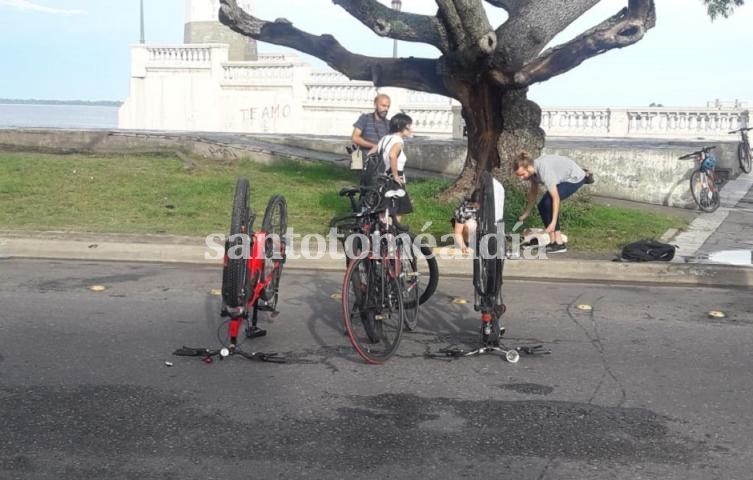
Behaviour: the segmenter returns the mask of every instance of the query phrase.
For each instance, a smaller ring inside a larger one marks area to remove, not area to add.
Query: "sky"
[[[657,25],[637,44],[592,58],[571,71],[531,87],[529,97],[544,106],[646,106],[654,102],[666,106],[704,107],[707,101],[743,101],[753,108],[753,28],[753,1],[737,10],[730,19],[709,20],[701,0],[657,0]],[[128,95],[128,79],[130,67],[130,45],[139,43],[139,0],[0,0],[0,98],[74,100],[125,100]],[[257,16],[269,20],[284,16],[299,28],[315,34],[331,33],[347,48],[357,53],[387,57],[392,55],[392,40],[378,37],[329,0],[254,0]],[[145,12],[146,44],[182,44],[186,0],[143,0]],[[627,4],[627,0],[604,0],[555,38],[550,46],[566,41],[615,13]],[[439,53],[428,45],[399,42],[398,54],[434,58]],[[425,14],[436,13],[436,3],[431,0],[402,0],[403,11]],[[503,10],[491,6],[487,8],[492,26],[498,26],[505,18]],[[292,51],[275,45],[259,43],[259,52]],[[301,54],[321,69],[324,63]]]

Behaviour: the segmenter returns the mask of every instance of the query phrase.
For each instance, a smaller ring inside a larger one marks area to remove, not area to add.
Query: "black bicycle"
[[[700,150],[678,157],[682,160],[687,159],[693,159],[697,166],[690,176],[690,189],[694,200],[701,210],[708,212],[713,212],[720,206],[720,178],[715,174],[716,158],[711,152],[716,146],[706,146]]]
[[[529,345],[509,347],[502,343],[502,337],[506,332],[499,319],[507,309],[502,296],[503,270],[506,251],[504,229],[500,227],[503,217],[502,208],[505,188],[488,172],[483,172],[480,182],[481,193],[477,232],[475,243],[473,266],[474,310],[481,312],[480,347],[470,351],[454,347],[441,349],[437,352],[426,354],[432,358],[453,358],[468,357],[488,353],[500,353],[508,363],[518,363],[521,354],[534,355],[552,353],[541,345]]]
[[[740,133],[741,139],[737,151],[738,161],[743,172],[750,173],[752,169],[752,160],[753,154],[750,146],[748,132],[753,129],[753,127],[749,127],[747,128],[741,128],[728,132],[730,134]]]
[[[351,213],[347,215],[333,218],[330,222],[330,228],[337,228],[338,234],[342,234],[342,239],[344,243],[348,236],[357,233],[369,236],[372,228],[365,213],[376,208],[383,202],[384,186],[389,177],[385,176],[378,180],[376,186],[359,186],[345,187],[340,190],[339,195],[343,197],[348,197],[351,209]],[[414,234],[409,231],[403,232],[410,237],[410,251],[404,251],[404,261],[413,261],[412,267],[416,274],[416,279],[419,296],[419,305],[423,305],[435,292],[438,286],[439,272],[437,260],[431,248],[425,245],[419,245]],[[354,239],[355,244],[350,248],[369,249],[367,245],[361,245]],[[346,267],[350,259],[346,255]],[[410,320],[408,328],[411,329]]]
[[[356,221],[348,228],[350,232],[345,243],[356,243],[348,248],[354,257],[349,259],[348,266],[343,280],[342,299],[344,326],[354,348],[363,359],[372,364],[381,364],[394,355],[400,343],[403,327],[414,329],[417,322],[419,302],[419,293],[414,259],[410,257],[410,239],[394,214],[393,199],[405,194],[403,188],[383,191],[384,202],[377,206],[351,216]],[[369,237],[362,233],[369,232]]]

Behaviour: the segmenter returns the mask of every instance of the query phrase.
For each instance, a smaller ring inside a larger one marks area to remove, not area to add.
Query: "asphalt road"
[[[383,478],[642,479],[749,479],[753,455],[753,375],[753,298],[748,290],[507,282],[504,288],[509,312],[504,316],[510,345],[544,344],[554,352],[551,356],[525,357],[514,366],[493,355],[446,361],[423,358],[425,352],[453,344],[472,348],[477,339],[479,315],[473,311],[470,280],[443,278],[437,294],[422,312],[418,332],[405,335],[397,357],[382,366],[367,366],[355,355],[342,331],[338,299],[341,274],[293,271],[283,273],[281,316],[262,320],[270,335],[246,342],[246,349],[285,352],[290,362],[282,365],[247,361],[239,356],[207,365],[196,358],[170,356],[180,345],[215,347],[220,299],[210,291],[219,287],[220,271],[205,266],[5,260],[0,266],[0,479],[152,479]],[[709,319],[709,310],[725,311],[725,319]],[[103,292],[90,291],[91,285],[105,285]],[[577,309],[578,304],[593,305],[590,312]],[[468,304],[451,303],[458,296],[469,300]]]

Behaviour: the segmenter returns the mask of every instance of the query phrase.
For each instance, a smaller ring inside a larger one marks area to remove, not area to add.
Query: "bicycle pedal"
[[[241,306],[242,307],[230,307],[223,304],[221,311],[221,317],[226,317],[237,318],[245,316],[245,308]]]
[[[258,311],[267,312],[273,312],[274,310],[271,306],[267,305],[257,305],[256,307]]]
[[[271,311],[270,316],[269,314],[270,319],[274,319],[278,317],[280,313],[280,312],[276,310],[272,310],[274,311]]]
[[[514,349],[520,353],[528,355],[543,355],[552,354],[551,350],[545,348],[541,345],[537,345],[533,346],[519,346]]]

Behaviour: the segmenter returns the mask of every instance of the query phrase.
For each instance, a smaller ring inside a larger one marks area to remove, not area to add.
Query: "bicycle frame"
[[[470,351],[455,347],[444,348],[435,353],[426,353],[431,358],[454,358],[467,357],[490,353],[500,353],[508,363],[518,363],[521,353],[531,355],[552,353],[541,345],[524,346],[509,348],[499,341],[504,332],[499,322],[500,317],[506,312],[506,306],[503,301],[501,288],[505,246],[497,244],[498,240],[504,242],[504,236],[495,239],[498,221],[503,218],[503,206],[504,190],[500,183],[488,172],[483,172],[480,183],[481,191],[475,254],[473,261],[474,274],[473,279],[474,297],[474,309],[481,312],[480,347]],[[482,252],[481,243],[483,238],[490,235],[487,246],[491,246],[486,252]]]
[[[715,172],[715,157],[710,152],[716,148],[715,146],[706,146],[697,151],[680,156],[679,159],[693,159],[695,166],[690,175],[690,190],[694,200],[700,209],[706,212],[713,212],[719,207],[720,201],[720,189],[717,185],[717,180]]]
[[[286,245],[284,239],[287,229],[287,203],[284,197],[278,194],[272,195],[267,204],[261,229],[251,232],[256,216],[250,206],[250,183],[247,178],[239,177],[236,183],[230,222],[230,234],[225,243],[222,274],[222,303],[220,315],[230,319],[219,324],[217,336],[222,346],[216,349],[183,347],[172,353],[179,356],[200,356],[209,364],[216,355],[221,359],[233,355],[239,355],[248,359],[284,363],[285,359],[276,353],[254,352],[243,352],[238,339],[241,323],[246,321],[245,338],[265,336],[266,330],[257,327],[258,310],[271,311],[273,319],[278,313],[276,309]]]
[[[746,128],[741,128],[728,132],[730,134],[740,134],[740,140],[738,144],[738,148],[737,155],[741,170],[745,173],[750,173],[753,168],[753,152],[751,149],[748,133],[753,127],[748,127]]]
[[[265,249],[268,238],[266,232],[256,230],[251,238],[250,255],[246,263],[248,271],[246,278],[254,284],[246,286],[250,291],[245,307],[227,308],[227,315],[231,317],[228,327],[228,334],[231,345],[236,345],[238,335],[242,321],[248,319],[248,311],[253,311],[252,325],[256,324],[257,309],[255,305],[260,299],[262,293],[271,282],[277,270],[281,268],[284,255],[284,243],[279,239],[271,238],[279,248],[279,258],[272,258],[272,268],[267,276],[263,276],[265,264],[268,260]],[[228,261],[227,252],[223,260],[223,265],[227,267]]]

